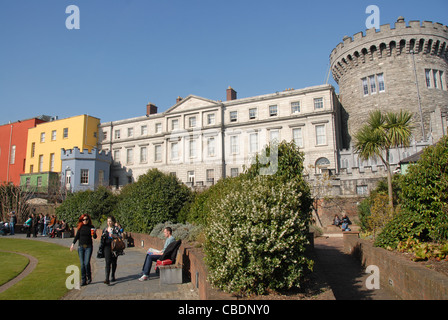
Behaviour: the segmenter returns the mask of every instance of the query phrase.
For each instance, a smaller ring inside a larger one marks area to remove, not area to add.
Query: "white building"
[[[100,149],[111,151],[113,162],[111,169],[111,185],[119,187],[136,180],[152,168],[176,175],[181,181],[193,186],[211,185],[222,177],[239,175],[243,170],[243,166],[248,166],[255,154],[260,152],[272,139],[294,141],[305,152],[305,167],[319,172],[323,168],[338,172],[339,128],[339,103],[333,87],[328,84],[296,90],[291,89],[270,94],[241,99],[237,99],[235,90],[229,87],[227,91],[227,102],[217,101],[191,95],[184,99],[178,98],[176,104],[163,113],[157,113],[157,107],[148,103],[146,116],[100,124]]]

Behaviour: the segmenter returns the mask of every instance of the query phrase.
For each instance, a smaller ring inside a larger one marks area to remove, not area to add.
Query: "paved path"
[[[150,279],[144,282],[138,281],[146,253],[143,249],[135,248],[126,248],[124,256],[119,256],[116,277],[117,281],[113,283],[109,286],[103,283],[105,279],[105,259],[96,259],[96,255],[99,245],[99,240],[94,241],[94,253],[91,260],[92,272],[92,283],[83,287],[79,290],[73,289],[62,300],[166,300],[198,300],[199,296],[198,292],[191,283],[164,285],[159,285],[159,277],[152,271]],[[13,236],[7,236],[4,238],[12,238],[44,241],[64,246],[69,250],[74,238],[65,238],[67,239],[42,237],[32,238],[26,238],[26,234],[17,234]]]
[[[371,290],[366,288],[366,281],[369,276],[362,267],[359,260],[343,252],[343,241],[342,237],[319,237],[314,240],[315,252],[320,272],[322,272],[328,284],[332,290],[336,300],[400,300],[397,296],[386,288],[381,287],[377,290]]]

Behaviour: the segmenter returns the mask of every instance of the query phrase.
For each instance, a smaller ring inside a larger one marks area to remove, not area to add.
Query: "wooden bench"
[[[169,265],[158,266],[160,278],[160,284],[179,284],[183,283],[183,270],[181,260],[182,262],[182,257],[181,250],[178,250],[176,257],[176,259],[175,264]]]

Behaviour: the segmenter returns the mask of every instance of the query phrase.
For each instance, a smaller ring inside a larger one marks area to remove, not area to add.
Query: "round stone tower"
[[[389,24],[381,26],[378,32],[374,28],[367,30],[365,36],[362,31],[356,34],[352,38],[347,36],[343,38],[343,42],[337,45],[330,55],[331,68],[333,77],[339,86],[343,127],[347,129],[344,133],[344,146],[348,147],[351,142],[351,137],[365,122],[370,112],[377,109],[384,112],[406,110],[414,114],[414,123],[413,136],[416,141],[426,141],[431,138],[436,141],[447,132],[446,121],[446,114],[448,107],[448,27],[439,23],[412,21],[407,26],[403,17],[399,17],[393,29]]]

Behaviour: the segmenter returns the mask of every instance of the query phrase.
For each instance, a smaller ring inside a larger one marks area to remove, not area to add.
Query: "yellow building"
[[[25,169],[25,175],[36,173],[53,172],[60,173],[62,169],[61,166],[61,149],[72,149],[77,146],[80,150],[88,149],[90,153],[97,145],[98,127],[100,123],[100,119],[86,115],[81,115],[64,119],[56,120],[40,124],[33,128],[29,129],[28,136],[27,151]]]

